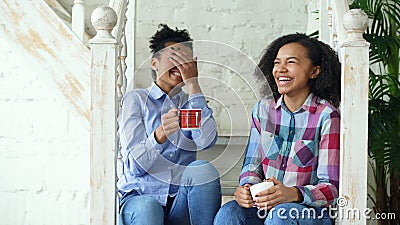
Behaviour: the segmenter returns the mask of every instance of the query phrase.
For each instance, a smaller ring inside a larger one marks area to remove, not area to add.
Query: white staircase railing
[[[340,105],[341,119],[341,151],[339,192],[338,209],[338,224],[366,224],[366,218],[362,214],[368,211],[367,204],[367,178],[368,156],[368,90],[369,68],[369,43],[362,37],[367,27],[369,17],[361,10],[349,10],[348,0],[320,0],[321,7],[327,7],[319,9],[321,13],[320,18],[329,18],[328,26],[320,25],[321,29],[319,33],[322,34],[322,40],[329,44],[337,51],[342,64],[341,107]],[[325,28],[329,26],[329,33]]]
[[[125,0],[112,0],[109,7],[100,7],[93,11],[91,18],[93,24],[98,34],[90,41],[91,51],[91,121],[90,125],[91,129],[91,149],[90,160],[91,164],[90,183],[90,223],[98,225],[104,224],[115,224],[118,211],[118,205],[117,190],[115,185],[122,172],[122,157],[119,152],[120,145],[118,133],[118,118],[121,107],[121,101],[126,89],[127,80],[125,74],[127,66],[125,60],[127,56],[127,46],[125,34],[126,17],[126,13],[129,1]]]

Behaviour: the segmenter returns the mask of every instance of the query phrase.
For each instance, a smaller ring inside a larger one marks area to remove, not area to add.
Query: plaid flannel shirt
[[[303,205],[325,207],[336,202],[338,195],[339,167],[340,157],[339,153],[340,145],[340,116],[338,111],[328,102],[310,93],[301,108],[295,112],[290,112],[284,104],[282,95],[277,102],[265,98],[259,101],[254,107],[252,113],[252,125],[245,158],[240,177],[240,185],[261,183],[264,179],[274,176],[286,186],[290,187],[294,186],[300,190],[304,198]]]

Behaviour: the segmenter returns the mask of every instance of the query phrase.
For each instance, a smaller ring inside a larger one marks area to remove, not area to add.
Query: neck
[[[291,112],[294,112],[301,108],[301,107],[304,103],[308,96],[310,92],[308,92],[301,95],[292,96],[286,95],[283,96],[283,99],[286,106]]]

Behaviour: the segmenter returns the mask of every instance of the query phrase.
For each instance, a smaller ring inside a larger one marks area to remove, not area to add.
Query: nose
[[[278,64],[274,64],[276,65],[274,66],[276,71],[279,72],[285,72],[287,71],[286,64],[287,63],[282,62]]]

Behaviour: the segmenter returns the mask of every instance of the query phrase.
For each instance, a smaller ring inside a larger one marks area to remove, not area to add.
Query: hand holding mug
[[[161,126],[158,127],[155,132],[155,138],[158,143],[164,143],[167,139],[168,136],[180,129],[179,125],[178,110],[179,109],[173,108],[166,113],[161,116]]]

